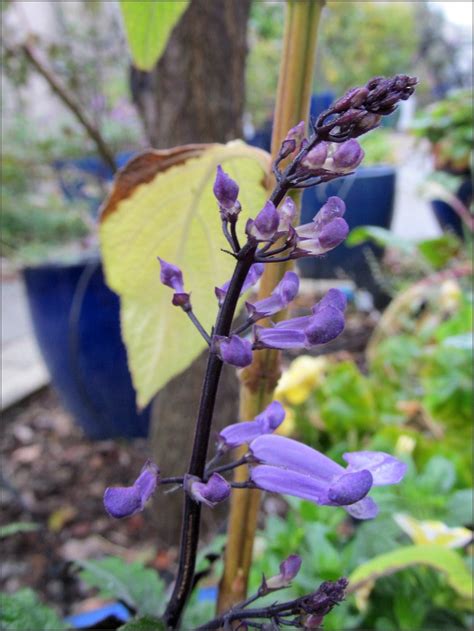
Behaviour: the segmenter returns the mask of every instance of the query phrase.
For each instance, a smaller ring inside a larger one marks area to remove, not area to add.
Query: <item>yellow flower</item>
[[[434,544],[449,548],[455,548],[462,547],[471,541],[472,537],[472,531],[464,527],[451,528],[440,521],[419,521],[409,515],[400,513],[393,516],[395,521],[406,534],[411,538],[414,543],[419,545]]]
[[[282,375],[279,381],[275,394],[277,399],[285,401],[292,405],[298,405],[304,402],[309,396],[311,392],[321,383],[327,363],[327,360],[323,357],[312,357],[307,355],[303,355],[296,358]]]
[[[416,447],[416,440],[412,437],[405,434],[401,434],[398,439],[395,446],[395,453],[398,455],[411,455]]]
[[[461,289],[459,285],[456,281],[452,279],[448,279],[443,282],[440,287],[440,291],[439,296],[440,306],[444,309],[448,311],[454,311],[459,305],[462,294]]]

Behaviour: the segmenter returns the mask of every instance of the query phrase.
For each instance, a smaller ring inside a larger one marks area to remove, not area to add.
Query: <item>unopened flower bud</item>
[[[359,143],[354,139],[350,139],[338,146],[333,155],[333,164],[335,170],[348,171],[354,170],[361,162],[365,154]]]
[[[283,588],[288,586],[298,573],[301,567],[302,559],[297,555],[291,555],[280,564],[280,573],[265,581],[264,586],[270,590]]]
[[[249,220],[247,223],[246,230],[247,234],[261,241],[267,241],[272,239],[277,231],[280,221],[280,217],[272,201],[267,201],[263,209],[258,214],[254,220]]]
[[[163,260],[159,256],[158,258],[161,268],[160,279],[163,284],[175,290],[172,301],[172,305],[181,307],[186,311],[191,309],[190,294],[184,291],[183,276],[181,270],[176,266]]]
[[[212,342],[212,349],[224,362],[234,366],[242,368],[252,364],[252,344],[247,340],[241,338],[237,335],[233,335],[229,337],[221,336],[214,336]]]
[[[349,232],[349,227],[346,221],[341,217],[336,217],[322,228],[319,234],[319,242],[322,247],[327,250],[331,250],[341,244],[346,238]]]
[[[213,473],[209,478],[209,480],[205,483],[195,476],[186,475],[184,481],[184,487],[187,493],[197,502],[203,503],[212,508],[218,503],[228,498],[231,492],[231,486],[219,473]]]
[[[301,163],[305,168],[312,170],[317,169],[323,166],[327,158],[328,152],[328,143],[324,142],[321,142],[311,149]]]
[[[214,194],[218,202],[222,216],[227,219],[238,214],[242,208],[237,200],[239,190],[239,186],[228,174],[224,172],[220,164],[217,168],[216,176],[213,188]]]
[[[145,462],[140,474],[134,483],[128,487],[110,487],[105,490],[103,501],[106,510],[109,515],[117,519],[131,516],[143,510],[147,501],[155,491],[159,483],[160,473],[158,466],[149,460]]]
[[[296,145],[300,145],[304,137],[305,129],[305,121],[301,121],[289,130],[285,138],[284,142],[288,140],[295,140]]]

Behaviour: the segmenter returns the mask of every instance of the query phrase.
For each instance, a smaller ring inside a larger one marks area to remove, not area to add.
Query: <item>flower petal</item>
[[[362,470],[367,470],[372,474],[374,486],[386,485],[399,483],[403,478],[407,469],[407,465],[396,458],[384,452],[360,451],[358,452],[352,452],[343,454],[343,458],[349,465],[346,469],[347,472],[354,472]]]
[[[241,422],[230,425],[224,428],[219,435],[219,447],[224,448],[231,449],[246,443],[249,443],[260,435],[271,433],[279,427],[285,418],[285,411],[282,405],[277,400],[269,404],[265,410],[251,421]]]
[[[213,473],[207,482],[205,483],[192,476],[185,476],[184,484],[187,491],[196,502],[201,502],[212,508],[218,503],[228,498],[231,492],[231,486],[219,473]]]
[[[344,507],[345,509],[353,518],[362,520],[371,519],[375,518],[379,511],[378,506],[374,500],[370,497],[366,497],[361,500],[353,504]]]
[[[367,495],[371,488],[373,483],[373,479],[371,473],[365,469],[354,473],[346,473],[334,482],[333,482],[328,490],[328,499],[333,503],[339,506],[345,506],[356,503]]]
[[[282,468],[277,466],[259,465],[252,468],[250,472],[250,480],[259,488],[271,492],[285,494],[309,500],[319,504],[327,504],[327,483],[311,476],[300,472]]]
[[[150,461],[147,461],[144,465],[140,474],[132,486],[128,487],[110,487],[105,490],[103,501],[105,508],[109,515],[118,519],[130,516],[144,509],[146,503],[156,489],[159,482],[159,467]]]
[[[336,477],[342,476],[346,472],[341,466],[321,453],[295,440],[282,436],[266,434],[256,438],[250,445],[250,451],[256,460],[262,463],[297,471],[330,482]]]

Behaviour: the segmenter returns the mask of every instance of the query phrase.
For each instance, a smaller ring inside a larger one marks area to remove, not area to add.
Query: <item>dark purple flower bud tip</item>
[[[228,174],[224,172],[221,166],[219,164],[217,171],[213,189],[214,194],[222,210],[227,211],[235,211],[235,204],[236,204],[239,191],[239,186]]]
[[[218,503],[227,499],[231,492],[231,486],[219,473],[213,473],[205,484],[200,479],[193,476],[185,475],[184,487],[188,494],[197,502],[203,503],[212,508]]]
[[[162,258],[158,257],[161,266],[160,279],[163,284],[173,289],[178,293],[184,293],[183,278],[181,270],[176,266],[163,260]]]
[[[362,162],[364,155],[364,151],[356,139],[350,139],[338,146],[333,155],[333,162],[335,170],[348,171],[352,171]]]
[[[229,337],[221,336],[213,336],[212,349],[224,362],[240,368],[246,367],[252,363],[252,344],[247,340],[241,338],[237,335],[233,335]]]

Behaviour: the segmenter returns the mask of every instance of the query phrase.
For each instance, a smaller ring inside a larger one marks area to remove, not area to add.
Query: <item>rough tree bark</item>
[[[244,104],[244,78],[247,47],[246,30],[251,0],[192,0],[188,9],[173,32],[164,54],[153,71],[149,74],[132,70],[131,83],[134,99],[139,108],[151,146],[162,148],[194,142],[224,142],[242,136],[242,119]],[[205,352],[190,368],[170,382],[155,398],[152,411],[151,446],[153,456],[165,475],[175,475],[183,471],[189,459],[194,425],[207,356]],[[159,539],[168,546],[178,543],[182,509],[182,493],[171,493],[166,498],[166,512],[162,508],[162,497],[158,498],[156,506],[156,523]],[[215,424],[216,430],[238,420],[238,382],[234,370],[227,368],[222,377]],[[203,530],[215,529],[223,513],[217,510],[203,512]]]
[[[133,70],[131,80],[133,97],[140,111],[150,143],[158,149],[191,142],[223,142],[242,136],[242,119],[244,103],[244,78],[247,47],[246,30],[251,0],[193,0],[173,32],[163,55],[152,72],[146,73]]]

